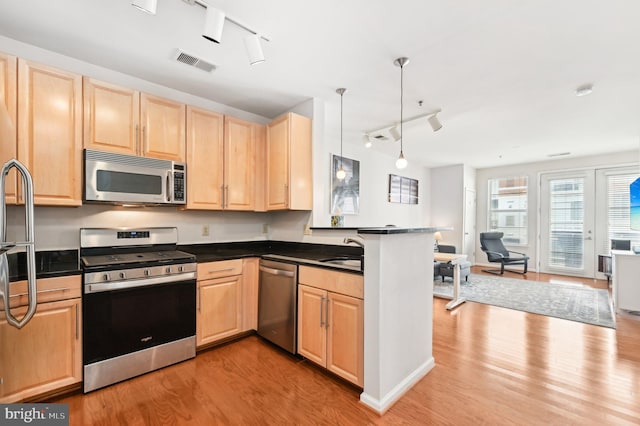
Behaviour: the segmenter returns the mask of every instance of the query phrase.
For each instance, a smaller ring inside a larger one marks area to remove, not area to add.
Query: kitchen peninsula
[[[398,399],[436,365],[432,353],[433,281],[427,277],[433,277],[433,234],[442,228],[425,228],[374,228],[362,229],[357,232],[364,240],[366,267],[364,271],[364,389],[360,398],[363,403],[379,413],[384,413]]]

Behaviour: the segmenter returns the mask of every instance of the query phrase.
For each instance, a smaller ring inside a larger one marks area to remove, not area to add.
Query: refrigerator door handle
[[[34,207],[33,180],[27,168],[16,159],[12,159],[5,163],[0,172],[0,244],[2,248],[0,258],[0,295],[4,300],[5,311],[7,322],[18,329],[22,328],[35,314],[37,301],[36,296],[37,289],[36,285],[35,266]],[[21,243],[8,243],[6,240],[7,228],[5,190],[7,174],[14,166],[22,176],[22,183],[25,200],[25,241]],[[27,311],[19,321],[11,312],[10,303],[10,287],[7,256],[6,251],[16,245],[25,247],[27,260],[28,298]]]

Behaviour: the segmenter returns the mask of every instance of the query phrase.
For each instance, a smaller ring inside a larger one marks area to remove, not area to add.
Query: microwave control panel
[[[174,185],[174,189],[173,194],[175,202],[185,201],[185,173],[180,171],[174,171],[174,180],[173,178]]]

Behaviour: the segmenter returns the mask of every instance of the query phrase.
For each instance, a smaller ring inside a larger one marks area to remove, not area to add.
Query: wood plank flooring
[[[437,366],[381,418],[358,402],[359,390],[323,372],[308,362],[294,357],[253,336],[201,353],[194,359],[85,395],[77,394],[53,401],[69,404],[71,425],[284,425],[368,425],[636,425],[640,424],[640,317],[618,316],[616,330],[469,302],[450,312],[445,309],[446,300],[434,298],[434,355]],[[605,288],[606,282],[530,273],[523,278],[540,281],[558,280]]]

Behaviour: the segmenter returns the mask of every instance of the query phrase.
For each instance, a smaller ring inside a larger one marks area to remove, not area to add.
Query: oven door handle
[[[179,282],[181,281],[196,280],[196,272],[190,272],[188,273],[177,274],[165,276],[149,278],[105,283],[91,284],[85,285],[85,292],[86,294],[117,290],[135,288],[153,285]]]

